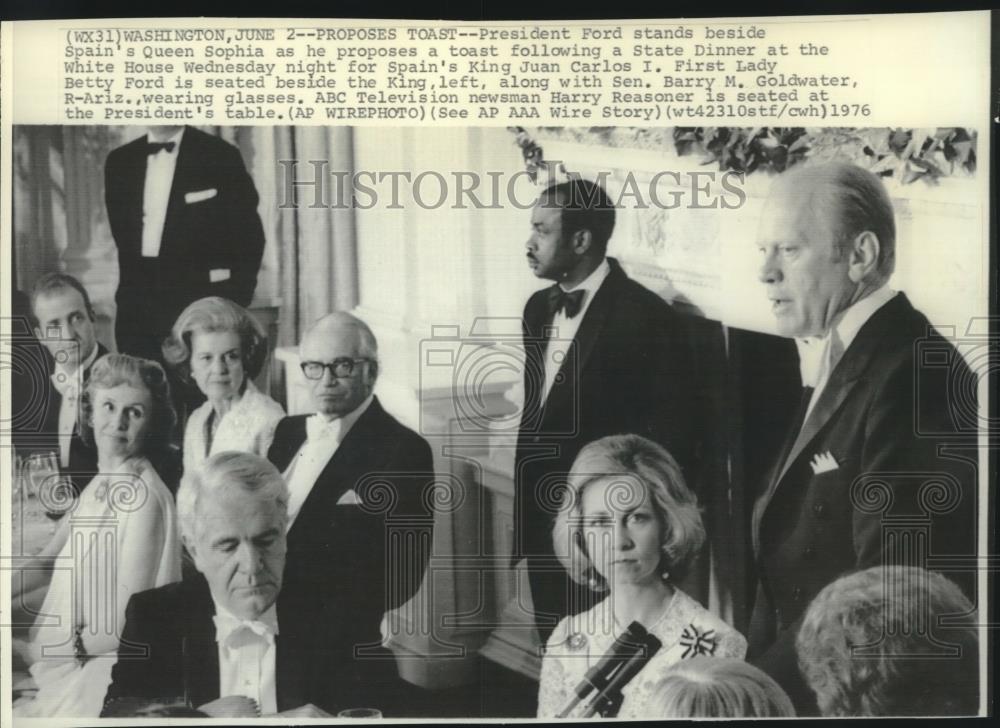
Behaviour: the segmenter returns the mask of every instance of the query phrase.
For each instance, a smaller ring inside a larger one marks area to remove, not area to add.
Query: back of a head
[[[795,713],[790,698],[773,679],[759,669],[741,660],[700,656],[675,664],[656,687],[651,706],[650,717],[663,718],[740,718],[793,717]]]
[[[824,588],[807,608],[796,642],[800,670],[816,696],[821,713],[826,716],[913,716],[974,715],[978,709],[978,633],[973,605],[956,584],[939,574],[913,567],[877,567],[845,576]]]
[[[566,237],[580,230],[589,230],[592,238],[594,254],[604,255],[615,226],[615,206],[603,187],[598,183],[576,176],[567,181],[550,185],[539,195],[539,203],[546,206],[553,205],[561,208],[562,232]]]

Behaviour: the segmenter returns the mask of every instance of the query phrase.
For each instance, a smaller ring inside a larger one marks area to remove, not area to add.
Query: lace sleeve
[[[275,408],[267,410],[262,416],[257,434],[255,440],[254,452],[262,457],[266,457],[273,441],[274,435],[278,424],[285,416],[283,410],[276,406]]]
[[[542,663],[539,689],[537,718],[554,718],[566,705],[570,698],[570,690],[567,683],[563,660],[557,655],[547,655],[543,659]]]
[[[726,658],[744,659],[747,651],[747,642],[743,635],[734,629],[730,629],[722,633],[716,656]]]
[[[566,662],[560,646],[565,642],[568,622],[565,618],[555,629],[550,636],[543,655],[540,677],[537,718],[553,718],[565,708],[571,698],[573,685],[566,669]]]

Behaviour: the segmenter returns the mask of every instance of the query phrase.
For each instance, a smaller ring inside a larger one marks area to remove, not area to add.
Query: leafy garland
[[[976,130],[956,127],[930,129],[878,128],[831,128],[809,129],[794,127],[676,127],[672,129],[631,129],[600,127],[577,129],[541,126],[538,131],[547,136],[568,135],[576,141],[591,141],[606,146],[633,146],[626,141],[620,142],[621,131],[632,138],[640,148],[661,148],[671,142],[678,156],[698,156],[702,164],[717,164],[721,171],[778,173],[807,160],[827,161],[838,160],[857,164],[884,178],[894,178],[904,185],[920,180],[932,185],[947,176],[972,176],[976,170]],[[527,171],[533,180],[546,166],[542,148],[523,127],[511,127],[516,142],[521,148]]]

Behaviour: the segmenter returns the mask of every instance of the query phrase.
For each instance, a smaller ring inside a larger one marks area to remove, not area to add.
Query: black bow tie
[[[559,311],[564,310],[567,317],[571,319],[577,315],[581,308],[586,291],[584,290],[577,290],[569,292],[564,291],[557,283],[550,289],[548,300],[550,315],[555,316]]]
[[[168,142],[147,142],[146,149],[148,154],[155,154],[162,150],[171,153],[175,147],[176,143],[172,141]]]

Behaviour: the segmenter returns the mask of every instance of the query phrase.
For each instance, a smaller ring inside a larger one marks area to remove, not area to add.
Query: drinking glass
[[[339,711],[337,718],[364,719],[381,719],[383,716],[380,710],[373,708],[352,708]]]

